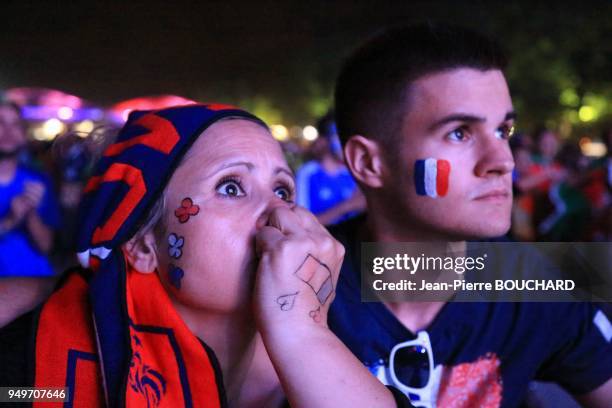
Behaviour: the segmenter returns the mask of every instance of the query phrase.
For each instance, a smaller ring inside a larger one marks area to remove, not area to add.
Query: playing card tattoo
[[[298,268],[294,274],[300,279],[310,286],[315,293],[320,304],[323,305],[329,298],[333,291],[332,275],[330,270],[327,265],[317,259],[309,254]]]
[[[295,303],[295,301],[296,297],[299,292],[300,291],[295,291],[297,292],[291,294],[283,295],[277,298],[276,301],[280,306],[281,311],[288,311],[292,309]]]

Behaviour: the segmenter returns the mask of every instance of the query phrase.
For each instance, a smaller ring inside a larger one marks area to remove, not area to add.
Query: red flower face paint
[[[200,209],[198,205],[193,204],[193,202],[191,198],[188,197],[183,199],[181,203],[181,207],[177,208],[174,212],[180,223],[186,223],[190,217],[198,214]]]

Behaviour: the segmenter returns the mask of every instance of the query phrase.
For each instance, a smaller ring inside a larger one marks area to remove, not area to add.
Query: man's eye
[[[221,182],[216,188],[217,193],[225,196],[236,197],[244,196],[245,194],[239,182],[235,180],[227,180]]]
[[[515,131],[515,127],[513,126],[502,126],[496,130],[496,136],[497,138],[506,140],[511,138],[513,135]]]
[[[447,136],[449,140],[456,141],[464,141],[467,137],[467,132],[462,128],[458,128],[453,130],[447,135]]]
[[[292,192],[289,188],[285,187],[279,187],[274,190],[274,191],[276,195],[280,198],[285,201],[290,202],[292,201]]]

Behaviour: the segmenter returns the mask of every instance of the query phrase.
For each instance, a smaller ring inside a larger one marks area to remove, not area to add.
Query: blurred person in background
[[[518,182],[527,175],[533,163],[529,146],[527,142],[528,137],[524,134],[517,134],[510,140],[510,144],[515,162],[515,165],[512,176],[513,186],[513,201],[512,218],[511,235],[513,239],[521,241],[533,241],[535,238],[535,232],[532,221],[534,204],[532,194],[522,192],[518,186]]]
[[[562,179],[565,175],[562,167],[554,160],[559,148],[558,136],[552,131],[546,128],[542,127],[535,131],[534,136],[535,150],[532,155],[531,160],[532,162],[525,173],[517,181],[516,185],[521,192],[525,193],[546,194],[553,183]]]
[[[19,158],[26,146],[26,137],[18,106],[4,102],[0,106],[0,279],[0,304],[0,326],[12,317],[26,310],[35,304],[48,289],[47,280],[19,279],[6,278],[50,277],[55,274],[46,256],[52,250],[54,231],[59,227],[59,216],[57,204],[49,181],[46,176],[21,164]]]
[[[584,178],[585,180],[582,187],[582,191],[590,203],[592,211],[592,217],[589,227],[588,236],[589,240],[598,241],[608,241],[612,240],[612,126],[606,126],[602,133],[602,140],[606,147],[606,154],[603,156],[594,160],[588,165]]]
[[[583,156],[578,145],[569,142],[564,144],[555,159],[556,165],[561,167],[564,177],[552,183],[545,198],[540,200],[535,220],[537,224],[538,236],[540,241],[562,242],[579,241],[584,240],[590,214],[590,204],[581,189],[584,179],[583,175],[589,163],[587,158]]]
[[[328,225],[343,221],[363,211],[365,207],[365,200],[350,173],[343,162],[342,149],[337,133],[333,113],[329,113],[318,121],[317,128],[319,136],[310,147],[310,153],[313,158],[298,169],[296,174],[298,190],[298,204],[310,210],[319,220],[324,225]]]
[[[102,143],[106,140],[112,140],[112,136],[118,134],[118,129],[107,127],[100,127],[95,129],[87,136],[74,131],[62,135],[55,139],[53,146],[53,154],[56,164],[56,176],[59,187],[59,201],[61,210],[62,226],[56,237],[56,245],[53,252],[52,261],[56,270],[64,270],[74,263],[74,249],[76,245],[76,239],[78,208],[85,183],[90,174],[93,165],[96,161],[96,156],[101,149],[97,144]]]
[[[553,194],[553,201],[548,197],[553,186],[565,179],[566,175],[566,169],[554,159],[559,151],[559,142],[557,134],[548,128],[541,126],[536,129],[533,135],[535,149],[532,153],[530,159],[531,163],[522,167],[520,172],[513,181],[514,190],[521,198],[521,203],[524,209],[531,219],[532,232],[528,232],[522,238],[526,240],[542,240],[547,234],[550,227],[551,220],[544,226],[540,228],[540,224],[543,220],[552,215],[557,211],[564,212],[561,207],[555,210],[553,202],[561,202]],[[520,154],[525,152],[517,152]]]

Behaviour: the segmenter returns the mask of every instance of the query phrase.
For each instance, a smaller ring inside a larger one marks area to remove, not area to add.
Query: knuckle
[[[344,246],[339,241],[335,241],[335,243],[336,253],[337,253],[339,257],[344,257],[345,253],[346,255],[346,250]]]

